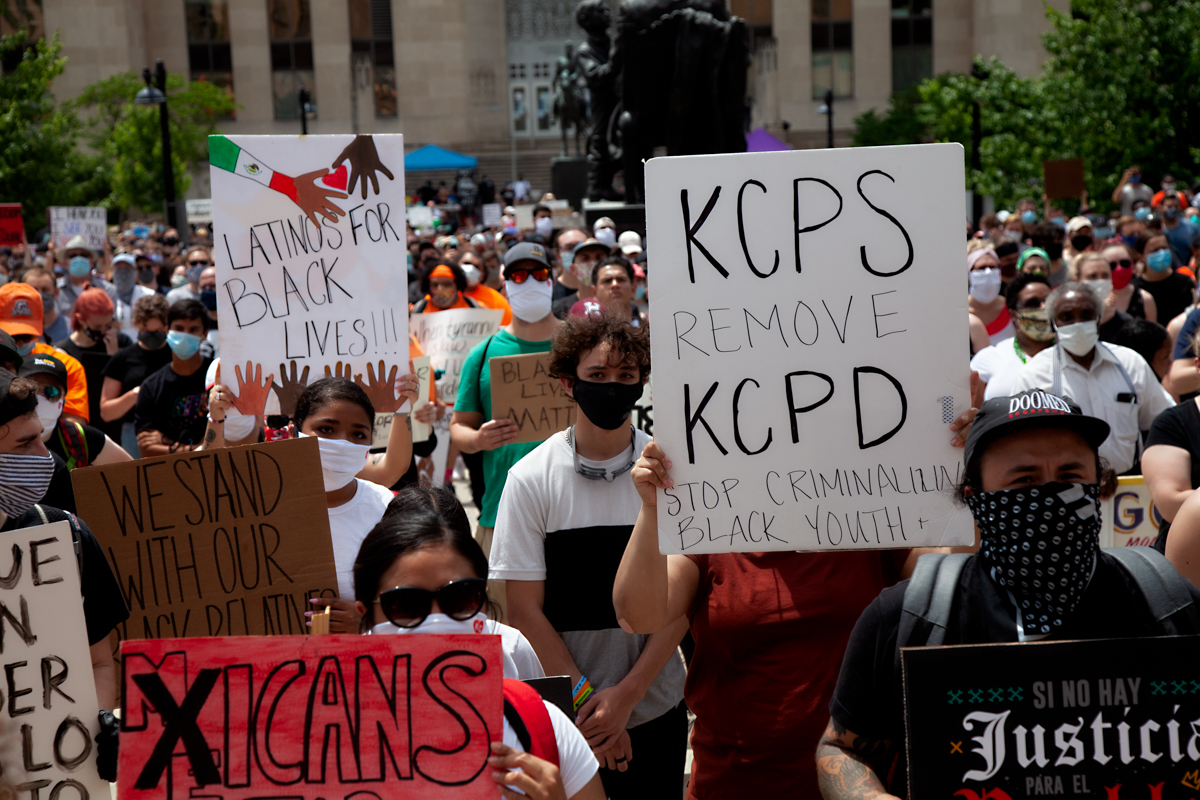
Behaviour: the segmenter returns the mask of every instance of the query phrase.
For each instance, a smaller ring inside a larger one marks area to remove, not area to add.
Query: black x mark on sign
[[[197,724],[198,715],[222,672],[218,669],[202,669],[187,692],[182,705],[178,705],[157,674],[136,675],[131,677],[165,723],[163,731],[135,784],[136,789],[152,789],[157,786],[163,773],[168,767],[177,741],[183,740],[193,773],[200,786],[221,783],[220,774],[213,760],[207,743]]]

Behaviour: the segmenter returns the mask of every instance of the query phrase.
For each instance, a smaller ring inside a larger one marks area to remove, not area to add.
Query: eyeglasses
[[[1133,263],[1131,259],[1120,259],[1113,261],[1109,261],[1110,268],[1115,269],[1119,267],[1127,268],[1131,268]]]
[[[538,268],[533,270],[523,269],[517,269],[506,272],[506,279],[518,284],[523,284],[531,275],[535,281],[541,282],[549,279],[550,275],[550,270],[546,268]]]
[[[393,588],[382,592],[376,601],[389,621],[398,627],[412,628],[421,624],[430,614],[434,598],[443,613],[459,621],[470,619],[482,610],[487,600],[486,581],[479,578],[467,578],[449,582],[435,591],[410,586]]]
[[[38,393],[44,396],[47,400],[54,402],[63,397],[65,393],[64,390],[56,386],[50,385],[42,386]]]
[[[195,260],[188,262],[189,266],[211,266],[211,262],[207,260]]]
[[[1018,302],[1017,307],[1020,310],[1033,310],[1040,309],[1045,307],[1045,303],[1042,298],[1032,297],[1022,301]]]

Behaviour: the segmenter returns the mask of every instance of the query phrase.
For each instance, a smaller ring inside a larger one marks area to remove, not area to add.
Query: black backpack
[[[902,647],[943,645],[962,572],[971,554],[927,554],[920,558],[906,589],[897,640],[897,661]],[[1102,550],[1115,559],[1138,586],[1163,636],[1200,633],[1200,615],[1192,599],[1189,581],[1180,575],[1164,556],[1150,547],[1132,546]]]

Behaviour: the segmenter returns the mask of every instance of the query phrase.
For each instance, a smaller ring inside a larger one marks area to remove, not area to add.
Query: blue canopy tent
[[[478,162],[476,158],[440,147],[436,145],[430,144],[415,150],[405,156],[404,161],[405,172],[459,169],[472,169],[476,167]]]

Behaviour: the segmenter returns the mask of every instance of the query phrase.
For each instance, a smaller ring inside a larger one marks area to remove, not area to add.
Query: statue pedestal
[[[587,192],[588,168],[586,156],[556,157],[551,159],[551,192],[560,200],[566,200],[577,211],[582,209]]]
[[[629,229],[636,230],[644,237],[646,229],[645,204],[628,204],[618,201],[595,201],[583,200],[583,213],[587,227],[590,231],[596,220],[602,217],[610,217],[620,231]]]

